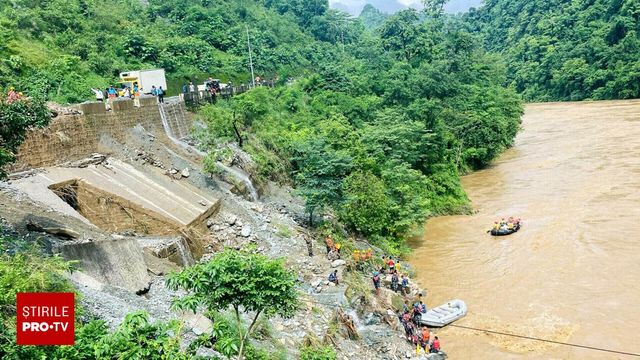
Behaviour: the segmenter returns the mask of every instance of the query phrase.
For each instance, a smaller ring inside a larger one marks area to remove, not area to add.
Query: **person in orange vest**
[[[335,247],[334,242],[331,236],[329,236],[331,235],[327,236],[325,243],[326,243],[327,253],[328,253]]]
[[[373,258],[372,251],[372,250],[370,247],[367,251],[367,252],[366,256],[368,260]]]
[[[357,249],[353,251],[353,257],[356,263],[360,260],[360,258],[359,249],[358,251]]]
[[[422,328],[421,341],[421,346],[425,352],[425,353],[429,353],[430,351],[430,345],[429,347],[430,339],[430,333],[429,329],[425,326]]]

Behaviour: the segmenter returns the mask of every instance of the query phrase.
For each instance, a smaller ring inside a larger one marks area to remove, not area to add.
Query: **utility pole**
[[[249,54],[250,66],[251,74],[252,88],[255,88],[255,78],[253,65],[252,60],[252,51],[249,36],[248,27],[246,24],[245,26],[247,38],[248,50]]]

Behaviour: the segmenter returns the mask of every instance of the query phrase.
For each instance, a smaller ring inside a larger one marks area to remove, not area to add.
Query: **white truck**
[[[149,70],[129,71],[120,73],[121,83],[133,89],[134,83],[137,83],[142,93],[150,94],[153,86],[157,88],[161,86],[164,91],[167,92],[167,87],[165,73],[165,69],[151,69]]]

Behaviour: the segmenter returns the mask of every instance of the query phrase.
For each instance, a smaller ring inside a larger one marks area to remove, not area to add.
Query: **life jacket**
[[[430,338],[430,331],[425,326],[422,331],[422,335],[423,341],[428,342]]]

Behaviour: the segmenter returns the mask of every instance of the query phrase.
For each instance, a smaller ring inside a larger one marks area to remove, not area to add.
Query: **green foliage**
[[[39,291],[56,292],[66,292],[73,291],[71,284],[62,274],[73,269],[73,263],[64,260],[58,256],[43,258],[38,248],[34,246],[28,246],[18,252],[14,249],[16,239],[0,235],[0,312],[3,322],[15,315],[15,309],[16,293],[21,292],[35,292]]]
[[[338,359],[335,350],[331,346],[327,345],[317,345],[315,346],[306,346],[301,349],[300,354],[300,360],[333,360]]]
[[[295,289],[296,277],[292,272],[286,270],[281,260],[272,260],[262,255],[228,249],[215,255],[209,262],[197,264],[178,273],[171,274],[167,280],[167,286],[174,290],[182,289],[188,291],[187,295],[174,301],[174,307],[194,311],[201,306],[211,312],[222,311],[232,307],[235,312],[239,342],[238,357],[242,358],[244,345],[255,326],[257,320],[260,315],[269,318],[277,315],[287,318],[294,314],[298,306],[297,293]],[[240,312],[253,314],[252,320],[247,330],[243,330]],[[226,345],[220,345],[233,350],[233,341]]]
[[[123,323],[112,333],[102,337],[94,346],[94,353],[96,358],[125,359],[130,359],[134,358],[145,359],[175,359],[177,360],[190,358],[180,349],[180,338],[181,324],[177,321],[171,321],[167,323],[150,323],[147,314],[143,312],[135,312],[127,315]]]
[[[144,3],[128,0],[93,1],[85,0],[61,0],[45,1],[16,0],[0,2],[0,86],[13,85],[21,91],[45,93],[48,98],[63,103],[92,99],[91,87],[104,89],[108,84],[118,81],[118,74],[123,71],[159,67],[167,70],[170,94],[178,92],[183,83],[191,79],[198,84],[210,74],[225,81],[231,80],[236,83],[249,81],[247,44],[245,25],[249,27],[249,34],[253,47],[253,62],[256,73],[264,77],[272,77],[281,72],[287,76],[295,76],[313,67],[315,61],[335,51],[331,45],[339,36],[342,43],[350,40],[336,34],[356,35],[357,24],[342,15],[331,12],[327,14],[328,4],[325,0],[307,1],[249,1],[153,0]],[[316,42],[316,35],[322,38],[323,42]]]
[[[42,127],[48,124],[51,115],[44,101],[38,97],[31,98],[7,103],[0,98],[0,179],[6,175],[2,168],[15,160],[14,154],[17,150],[19,146],[24,140],[28,127]]]
[[[381,180],[371,173],[359,172],[354,172],[347,177],[343,184],[343,190],[345,197],[340,209],[340,218],[348,225],[358,232],[367,235],[373,235],[380,234],[389,227],[389,219],[390,201],[387,196],[385,184]]]
[[[640,4],[636,1],[604,0],[583,1],[503,0],[486,1],[480,9],[471,12],[465,16],[469,28],[481,34],[488,49],[500,53],[507,63],[508,84],[512,86],[528,100],[546,101],[555,100],[612,99],[636,98],[640,96],[639,76],[640,50],[639,32],[640,28]]]
[[[372,5],[367,3],[363,8],[359,16],[359,18],[363,23],[366,29],[371,30],[375,30],[379,28],[381,24],[385,21],[388,16],[387,14],[383,13]]]

